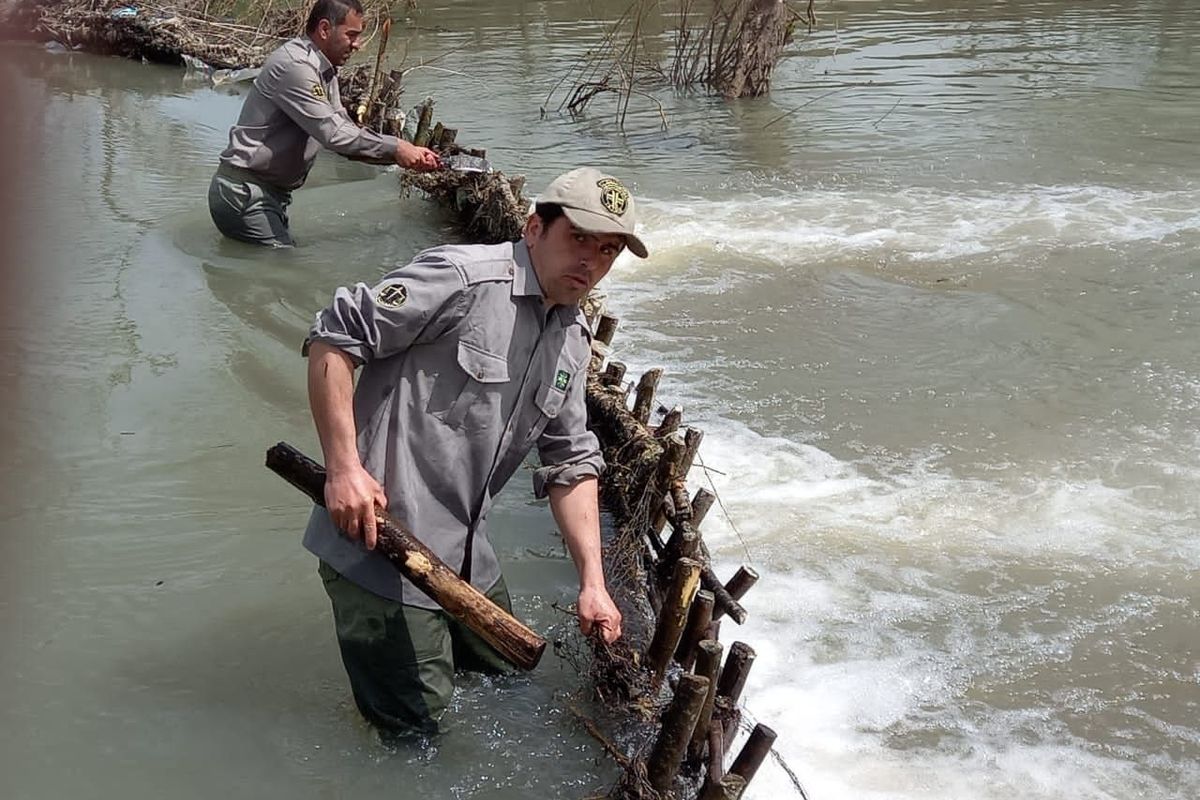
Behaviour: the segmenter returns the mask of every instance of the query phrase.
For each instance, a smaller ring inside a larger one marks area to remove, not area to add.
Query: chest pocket
[[[562,410],[572,382],[583,379],[583,375],[565,353],[558,358],[553,372],[547,376],[538,387],[533,400],[537,410],[529,436],[529,441],[534,441],[544,430],[550,421],[558,417]]]
[[[491,353],[464,340],[460,340],[457,349],[457,363],[461,370],[459,380],[463,381],[462,388],[443,416],[443,421],[452,428],[462,428],[470,416],[487,418],[499,409],[500,401],[499,385],[507,383],[510,379],[507,359],[503,356]]]

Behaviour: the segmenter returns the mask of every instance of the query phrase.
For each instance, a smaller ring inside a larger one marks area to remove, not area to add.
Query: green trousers
[[[453,695],[455,670],[501,674],[513,668],[485,641],[443,611],[420,608],[383,598],[342,577],[322,560],[318,570],[331,601],[338,642],[357,707],[367,720],[389,733],[437,733],[441,719]],[[503,578],[486,594],[494,603],[511,612],[511,603]]]

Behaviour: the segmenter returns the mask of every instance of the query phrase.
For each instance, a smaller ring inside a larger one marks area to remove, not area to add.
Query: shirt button
[[[514,270],[513,267],[510,266],[508,269],[508,273],[510,276],[514,274]]]
[[[480,370],[476,372],[475,376],[478,380],[482,380],[484,376],[484,374],[482,370]]]

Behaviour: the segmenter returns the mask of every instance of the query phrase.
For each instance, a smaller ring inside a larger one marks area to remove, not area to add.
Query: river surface
[[[1200,24],[1183,0],[996,2],[877,0],[817,3],[820,28],[791,45],[768,98],[730,103],[698,93],[651,92],[664,108],[635,96],[621,131],[608,97],[572,121],[545,98],[622,10],[599,3],[424,0],[391,38],[407,43],[408,99],[437,95],[439,117],[535,191],[561,170],[591,162],[626,178],[642,203],[651,260],[621,259],[607,282],[610,308],[623,319],[616,350],[633,372],[664,366],[661,396],[707,433],[693,487],[712,485],[723,499],[704,526],[722,575],[748,562],[764,575],[747,599],[749,623],[724,629],[759,652],[747,690],[749,713],[778,730],[777,749],[814,800],[1189,798],[1200,796],[1200,353]],[[454,235],[436,208],[420,198],[398,199],[395,174],[324,156],[291,210],[298,250],[271,254],[221,240],[208,221],[204,191],[242,96],[186,77],[184,70],[26,46],[0,54],[6,113],[19,114],[25,259],[6,284],[3,520],[0,603],[0,794],[7,798],[277,797],[576,798],[605,791],[617,772],[559,701],[580,679],[551,653],[531,676],[463,683],[449,735],[422,746],[387,749],[358,718],[349,696],[315,562],[298,544],[308,510],[298,494],[261,466],[265,447],[284,439],[316,455],[298,347],[311,317],[340,284],[367,279]],[[573,600],[574,575],[549,518],[519,473],[492,522],[518,612],[553,639],[567,624],[553,606]],[[786,773],[769,761],[747,797],[796,797]],[[652,17],[645,25],[669,52],[668,22]]]

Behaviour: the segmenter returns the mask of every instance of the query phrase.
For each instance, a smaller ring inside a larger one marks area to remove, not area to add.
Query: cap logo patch
[[[311,92],[314,98],[319,99],[325,99],[327,95],[323,86],[319,82],[314,82],[311,89]]]
[[[408,292],[406,287],[402,284],[398,283],[384,285],[378,292],[376,298],[377,304],[383,307],[397,309],[403,306],[407,299]]]
[[[565,370],[560,369],[557,372],[555,380],[555,388],[559,390],[565,390],[568,386],[570,377],[569,373]]]
[[[630,195],[626,188],[615,178],[606,177],[599,180],[597,184],[601,190],[601,203],[604,208],[611,213],[620,216],[625,213],[629,205]]]

